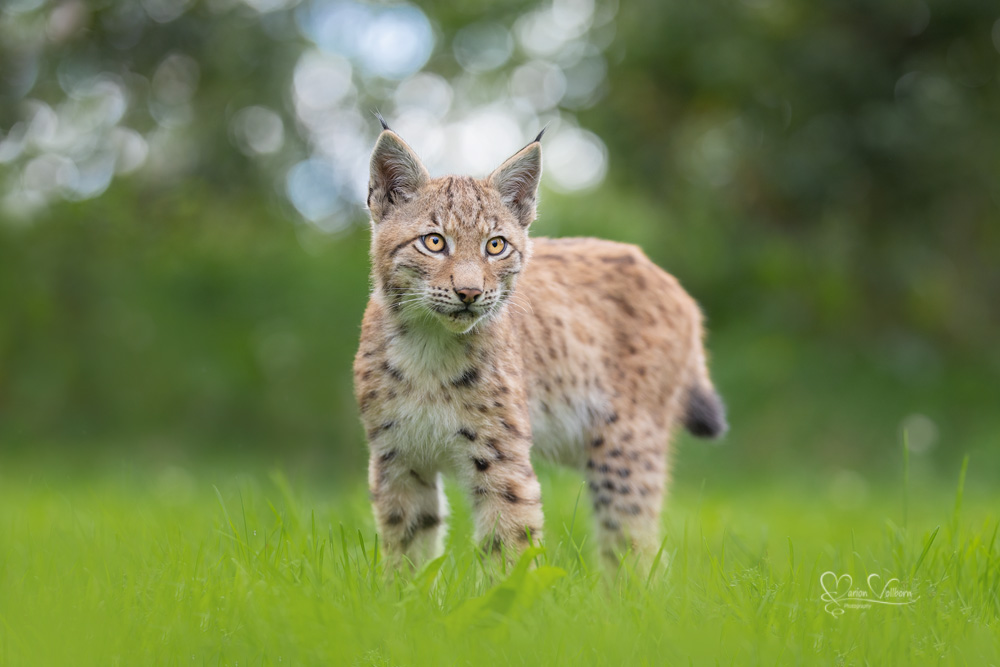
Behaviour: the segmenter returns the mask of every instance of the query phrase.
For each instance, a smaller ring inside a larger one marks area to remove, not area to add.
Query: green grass
[[[651,579],[624,570],[612,577],[602,576],[590,541],[589,512],[579,476],[543,468],[547,540],[532,569],[523,561],[504,580],[489,582],[470,547],[467,506],[453,493],[454,518],[446,556],[413,577],[385,576],[363,486],[288,479],[280,472],[235,473],[219,466],[192,471],[152,466],[119,466],[69,474],[23,462],[0,468],[0,663],[60,665],[214,664],[235,665],[346,664],[350,665],[469,664],[996,664],[1000,663],[1000,551],[996,497],[988,471],[950,472],[947,486],[908,472],[908,485],[810,477],[738,482],[711,478],[677,481],[664,520],[666,570]],[[826,572],[852,575],[855,588],[867,589],[865,578],[875,573],[874,589],[895,576],[915,600],[907,606],[873,605],[834,616],[825,610],[819,578]]]

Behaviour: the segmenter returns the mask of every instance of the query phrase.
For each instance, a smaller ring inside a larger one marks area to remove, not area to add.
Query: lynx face
[[[452,332],[465,333],[484,320],[498,314],[511,295],[530,248],[525,229],[502,203],[499,193],[487,183],[478,182],[470,178],[447,178],[430,182],[413,201],[397,207],[375,228],[374,252],[376,265],[380,268],[378,280],[387,299],[408,320],[432,318]]]
[[[372,178],[368,201],[373,223],[372,255],[376,287],[390,307],[408,321],[435,320],[453,333],[465,333],[500,313],[514,291],[516,280],[532,250],[527,228],[534,216],[535,189],[540,168],[540,154],[537,141],[524,148],[484,180],[452,176],[432,180],[412,150],[395,134],[387,130],[380,138],[372,157]]]

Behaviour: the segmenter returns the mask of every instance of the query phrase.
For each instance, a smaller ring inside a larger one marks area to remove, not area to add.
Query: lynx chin
[[[451,475],[469,495],[474,514],[476,538],[483,549],[513,556],[544,535],[540,485],[532,466],[531,454],[579,469],[587,477],[601,553],[613,562],[628,553],[650,558],[659,547],[659,517],[668,478],[668,449],[672,431],[680,423],[696,436],[717,437],[726,430],[724,407],[708,376],[700,308],[674,278],[655,265],[635,246],[588,238],[529,238],[528,229],[536,215],[536,193],[541,172],[541,135],[483,179],[458,176],[432,178],[412,149],[384,123],[372,155],[368,204],[371,216],[372,293],[364,318],[354,369],[355,391],[370,447],[369,486],[381,539],[392,562],[419,566],[442,550],[447,510],[441,475]]]

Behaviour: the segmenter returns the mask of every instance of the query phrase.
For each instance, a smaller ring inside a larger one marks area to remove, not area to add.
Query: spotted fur
[[[413,151],[387,127],[373,149],[369,201],[372,223],[372,296],[363,320],[360,346],[355,363],[355,390],[370,446],[369,485],[378,525],[388,551],[417,565],[441,551],[447,508],[442,489],[442,474],[453,476],[469,494],[476,521],[476,538],[486,551],[505,550],[513,555],[543,535],[541,490],[531,463],[530,452],[580,469],[587,476],[602,552],[614,559],[631,550],[648,556],[658,548],[659,516],[666,486],[669,437],[676,424],[685,424],[695,435],[715,437],[726,429],[724,410],[707,374],[700,309],[673,278],[648,260],[637,247],[593,239],[530,239],[541,166],[541,149],[537,138],[484,179],[454,176],[432,179]],[[494,257],[485,251],[487,240],[499,236],[506,240],[505,250]],[[425,238],[439,234],[447,249],[433,253]]]

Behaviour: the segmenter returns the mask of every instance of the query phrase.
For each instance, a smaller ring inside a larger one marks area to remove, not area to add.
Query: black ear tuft
[[[386,121],[379,111],[377,109],[373,112],[379,121],[384,132],[386,130],[391,130]]]
[[[532,143],[536,143],[540,142],[548,126],[544,126],[541,130],[537,136]]]
[[[537,191],[541,174],[541,145],[536,141],[529,144],[497,168],[487,179],[488,183],[497,190],[503,203],[513,212],[522,226],[526,228],[535,220]]]

